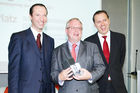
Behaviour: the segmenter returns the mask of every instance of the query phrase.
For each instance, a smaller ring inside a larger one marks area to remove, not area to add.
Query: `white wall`
[[[101,0],[0,0],[0,27],[1,31],[0,38],[0,73],[4,73],[3,74],[0,74],[0,87],[2,86],[6,86],[8,81],[7,80],[7,74],[4,74],[9,72],[8,71],[8,46],[11,34],[14,32],[17,32],[28,28],[31,24],[29,17],[29,9],[33,3],[41,3],[45,4],[48,9],[49,14],[48,15],[48,21],[44,29],[44,32],[51,36],[55,39],[55,47],[65,42],[66,41],[66,37],[64,29],[65,29],[65,25],[68,20],[73,17],[78,17],[83,23],[83,35],[82,39],[83,39],[92,34],[96,32],[96,29],[93,24],[92,19],[94,12],[101,8]]]
[[[94,26],[93,27],[92,17],[95,11],[99,9],[101,9],[101,0],[58,0],[0,0],[0,26],[1,30],[0,39],[0,73],[7,73],[8,66],[7,68],[8,62],[8,45],[10,38],[10,37],[13,32],[17,32],[28,28],[31,24],[29,17],[29,9],[33,3],[42,3],[46,5],[48,9],[49,12],[48,17],[48,21],[44,29],[44,32],[51,36],[55,39],[55,47],[65,42],[66,41],[66,37],[64,29],[65,29],[65,25],[66,23],[70,18],[77,17],[83,22],[83,35],[82,39],[96,32],[96,30]]]

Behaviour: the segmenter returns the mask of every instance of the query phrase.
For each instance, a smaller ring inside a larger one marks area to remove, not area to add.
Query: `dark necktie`
[[[109,65],[109,55],[110,57],[109,48],[106,40],[107,36],[101,36],[104,38],[103,47],[103,52],[107,62]]]
[[[75,49],[77,45],[75,43],[74,45],[73,43],[72,48],[71,54],[75,62],[76,62],[76,54]]]
[[[36,40],[38,48],[41,49],[41,44],[40,40],[41,34],[38,34],[37,37],[37,42]]]

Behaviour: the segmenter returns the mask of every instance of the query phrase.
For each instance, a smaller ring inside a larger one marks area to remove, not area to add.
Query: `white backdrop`
[[[1,31],[0,38],[0,73],[8,73],[8,46],[11,34],[14,32],[17,32],[28,28],[31,24],[29,17],[29,9],[33,3],[43,3],[48,9],[49,14],[48,15],[48,21],[44,29],[45,34],[46,33],[55,39],[55,47],[65,42],[67,38],[66,39],[65,30],[65,25],[66,23],[70,18],[77,17],[82,21],[83,25],[83,35],[82,39],[83,39],[92,34],[96,32],[96,29],[92,21],[92,17],[95,11],[101,9],[101,0],[0,0],[0,33]]]

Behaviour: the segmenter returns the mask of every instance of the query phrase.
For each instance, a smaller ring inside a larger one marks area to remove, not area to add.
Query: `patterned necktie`
[[[41,49],[41,41],[40,40],[41,34],[38,34],[37,37],[37,42],[36,40],[38,48]]]
[[[109,55],[110,57],[109,48],[106,40],[107,36],[101,36],[104,38],[103,47],[103,52],[107,62],[109,65]]]
[[[75,62],[76,62],[76,54],[75,49],[77,45],[75,43],[74,45],[73,43],[72,48],[71,54]]]

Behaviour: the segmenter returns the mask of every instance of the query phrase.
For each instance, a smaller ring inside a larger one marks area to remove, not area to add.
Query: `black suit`
[[[125,86],[124,81],[122,70],[123,64],[124,64],[125,54],[126,49],[125,42],[125,36],[122,34],[114,32],[111,31],[110,34],[111,35],[110,38],[111,39],[110,42],[111,43],[110,46],[110,53],[109,64],[107,64],[106,60],[101,47],[100,41],[98,35],[98,33],[96,33],[93,35],[85,39],[85,41],[87,41],[91,42],[96,43],[99,49],[101,55],[106,66],[106,69],[104,74],[102,78],[98,81],[100,93],[108,93],[106,92],[105,91],[105,90],[107,86],[108,82],[109,83],[108,79],[108,75],[109,73],[112,81],[111,82],[113,88],[115,92],[116,93],[127,93]]]

